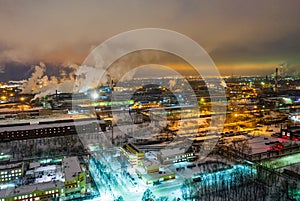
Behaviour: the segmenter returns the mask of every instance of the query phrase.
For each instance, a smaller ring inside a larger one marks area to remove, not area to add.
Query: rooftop
[[[18,168],[23,166],[23,163],[13,163],[15,164],[10,164],[0,165],[0,170],[4,170],[9,169]]]
[[[176,148],[168,149],[162,149],[160,152],[160,153],[163,157],[172,156],[180,154],[184,154],[186,151],[187,150],[183,147],[174,147]]]
[[[35,168],[34,172],[38,172],[51,171],[55,171],[57,169],[56,165],[50,165],[48,166],[42,166]]]
[[[160,163],[156,160],[152,159],[148,160],[150,159],[146,160],[144,160],[144,165],[145,167],[149,167],[158,166]]]
[[[64,187],[64,183],[63,183],[59,181],[51,181],[53,182],[39,183],[40,184],[27,185],[14,188],[10,188],[3,190],[0,191],[0,197],[3,198],[10,197],[14,196],[23,195],[34,192],[36,190],[46,190],[55,189],[55,188],[59,189]]]
[[[49,128],[57,127],[72,126],[76,126],[85,125],[90,123],[97,122],[97,120],[84,121],[71,121],[72,119],[71,120],[70,118],[70,122],[59,122],[55,121],[43,122],[43,121],[32,123],[33,122],[28,123],[27,121],[26,125],[24,122],[24,125],[17,125],[13,126],[12,124],[8,124],[0,126],[0,132],[9,131],[7,132],[14,131],[21,131],[38,129]]]
[[[67,157],[69,158],[64,158],[62,161],[62,165],[66,181],[75,179],[76,175],[82,173],[82,169],[81,169],[79,161],[77,157]]]
[[[29,169],[32,169],[40,167],[40,163],[38,162],[33,162],[29,164]]]

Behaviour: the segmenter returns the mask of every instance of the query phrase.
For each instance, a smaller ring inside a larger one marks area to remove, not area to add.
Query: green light
[[[11,155],[6,154],[5,156],[4,153],[1,153],[0,160],[8,159],[11,158]]]

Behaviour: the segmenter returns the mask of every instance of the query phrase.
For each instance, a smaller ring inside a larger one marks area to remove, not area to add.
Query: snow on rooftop
[[[36,169],[34,168],[40,167],[40,163],[38,162],[33,162],[29,164],[29,169]]]
[[[146,167],[158,166],[160,163],[156,160],[153,159],[149,160],[150,159],[144,161],[145,168]]]
[[[42,190],[59,189],[64,187],[64,183],[59,181],[53,181],[51,182],[41,183],[37,184],[27,185],[14,188],[10,188],[3,190],[0,191],[0,197],[3,198],[15,196],[28,194],[33,192],[37,190]]]
[[[168,149],[162,149],[160,152],[162,156],[169,156],[181,154],[185,153],[186,149],[184,149],[181,147],[174,147],[176,148]]]
[[[0,120],[0,125],[14,124],[19,123],[26,123],[35,124],[38,122],[40,122],[62,120],[74,119],[77,120],[94,117],[94,116],[89,115],[77,114],[51,114],[53,115],[42,116],[27,118],[22,119],[16,118],[9,118]],[[39,110],[41,108],[35,108],[35,110]],[[1,108],[0,110],[1,112]]]
[[[97,122],[97,120],[92,120],[90,121],[83,121],[67,122],[59,123],[55,122],[47,124],[34,124],[28,125],[14,126],[4,127],[0,127],[0,132],[9,131],[7,132],[14,131],[22,131],[26,130],[41,129],[46,128],[61,127],[68,126],[85,125],[93,122]]]
[[[55,171],[57,169],[56,165],[51,165],[47,166],[44,166],[38,167],[33,171],[36,172],[40,172],[51,171]]]
[[[0,165],[0,170],[1,170],[4,169],[2,170],[9,169],[16,168],[24,166],[23,165],[22,161],[21,163],[17,163],[11,164]]]
[[[73,180],[75,177],[77,175],[81,173],[82,173],[82,169],[81,169],[79,161],[77,157],[67,157],[69,158],[64,158],[62,161],[62,166],[64,170],[65,179],[66,181],[71,180]]]
[[[143,174],[143,177],[148,180],[157,180],[164,177],[165,176],[171,175],[174,174],[176,174],[169,169],[167,168],[165,169],[163,170],[165,171],[155,172],[151,173]]]

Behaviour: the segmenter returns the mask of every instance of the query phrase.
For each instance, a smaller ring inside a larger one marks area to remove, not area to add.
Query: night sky
[[[33,66],[41,62],[47,63],[47,74],[56,74],[60,69],[71,63],[81,64],[91,50],[107,39],[122,32],[134,29],[152,27],[170,29],[186,35],[196,41],[207,51],[214,61],[222,75],[238,75],[271,74],[282,62],[292,72],[300,69],[300,11],[300,0],[254,0],[250,1],[236,0],[185,1],[173,0],[155,1],[143,0],[106,0],[85,1],[79,0],[25,0],[0,0],[0,81],[12,79],[26,79],[31,73]]]

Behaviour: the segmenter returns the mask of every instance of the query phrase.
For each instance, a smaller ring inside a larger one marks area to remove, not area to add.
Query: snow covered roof
[[[174,147],[176,148],[168,149],[162,149],[160,152],[162,156],[171,156],[185,153],[186,149],[185,149],[181,147]]]
[[[62,161],[62,166],[64,170],[65,179],[66,181],[75,179],[78,174],[82,173],[82,169],[81,169],[79,161],[77,157],[67,157],[69,158],[64,158]]]
[[[33,171],[36,172],[40,172],[49,171],[53,170],[53,171],[57,169],[56,166],[57,165],[50,165],[48,166],[44,166],[38,167]]]
[[[44,124],[36,124],[38,123],[28,125],[24,125],[10,126],[8,123],[7,127],[4,126],[0,127],[0,132],[9,131],[19,131],[30,130],[37,129],[50,128],[57,127],[72,126],[77,125],[75,126],[85,125],[93,122],[97,122],[97,120],[91,120],[89,121],[84,121],[66,122],[61,123],[55,122],[56,121],[50,123]]]
[[[158,166],[160,163],[156,160],[152,159],[150,160],[146,160],[144,161],[144,165],[145,167],[149,167]]]
[[[9,169],[18,168],[23,166],[23,163],[13,163],[15,164],[10,164],[0,165],[0,170],[4,170]]]
[[[14,188],[10,188],[6,189],[0,191],[0,197],[3,198],[15,196],[21,195],[25,195],[33,192],[37,190],[59,189],[64,187],[64,183],[59,181],[50,181],[52,182],[48,182],[36,184],[22,186]]]
[[[38,162],[33,162],[29,164],[29,169],[33,169],[39,167],[40,167],[40,163]]]

